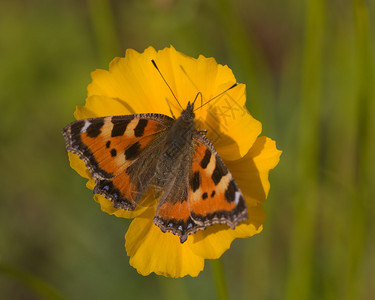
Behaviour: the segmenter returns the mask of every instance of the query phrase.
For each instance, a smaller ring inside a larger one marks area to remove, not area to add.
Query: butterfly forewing
[[[138,115],[130,115],[87,119],[76,121],[72,123],[62,130],[66,143],[67,151],[77,154],[85,163],[96,182],[94,192],[103,195],[112,201],[115,206],[123,208],[127,210],[134,208],[141,195],[139,189],[138,181],[146,181],[140,175],[133,177],[129,174],[132,169],[130,168],[142,155],[151,144],[156,139],[171,125],[173,119],[167,116],[158,114],[142,114]]]

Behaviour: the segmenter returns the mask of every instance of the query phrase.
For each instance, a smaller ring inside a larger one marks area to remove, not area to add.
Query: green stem
[[[211,260],[211,264],[215,281],[216,285],[216,288],[219,300],[225,300],[229,299],[228,294],[227,288],[226,284],[224,271],[222,263],[220,259],[215,259],[217,260]]]
[[[157,276],[160,285],[163,296],[164,299],[168,300],[172,300],[176,299],[176,295],[178,295],[178,299],[184,300],[188,300],[189,299],[189,295],[187,289],[184,278],[168,278],[161,276]]]
[[[22,270],[17,269],[5,264],[0,263],[0,272],[7,277],[14,279],[28,288],[33,291],[44,299],[53,300],[61,300],[66,299],[60,295],[56,290],[47,283],[41,279],[33,275]]]

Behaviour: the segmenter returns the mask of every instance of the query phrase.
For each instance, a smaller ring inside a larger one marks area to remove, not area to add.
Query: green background
[[[172,45],[181,52],[194,57],[203,54],[231,67],[238,81],[246,84],[248,108],[254,117],[263,123],[263,134],[277,141],[277,145],[283,152],[279,166],[270,174],[271,190],[265,206],[268,216],[262,233],[249,239],[236,241],[222,257],[229,295],[233,299],[373,299],[375,292],[375,117],[375,69],[374,26],[375,0],[295,0],[231,1],[227,0],[73,1],[1,1],[0,5],[0,240],[0,299],[216,299],[217,295],[210,262],[206,261],[205,270],[196,278],[168,279],[154,275],[142,277],[129,265],[124,246],[124,236],[130,221],[104,214],[92,198],[92,192],[85,187],[86,180],[77,175],[69,166],[61,129],[73,120],[74,105],[83,105],[91,72],[97,68],[107,69],[112,57],[123,56],[127,47],[140,51],[151,45],[157,49]]]

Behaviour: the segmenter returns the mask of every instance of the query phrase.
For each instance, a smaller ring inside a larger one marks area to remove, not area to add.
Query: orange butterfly
[[[67,151],[77,154],[85,163],[95,181],[94,193],[103,195],[113,203],[114,207],[133,211],[148,191],[153,190],[157,192],[158,204],[153,222],[164,232],[170,232],[178,236],[181,243],[186,242],[187,236],[214,224],[225,224],[233,228],[239,223],[247,219],[247,210],[243,195],[233,178],[211,143],[203,133],[194,127],[194,106],[195,102],[189,103],[178,118],[153,113],[102,117],[75,121],[63,129]],[[235,84],[220,95],[237,85]],[[154,65],[161,74],[154,61]]]

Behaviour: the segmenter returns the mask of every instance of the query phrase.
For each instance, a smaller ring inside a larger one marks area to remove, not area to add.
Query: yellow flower
[[[231,229],[225,225],[214,225],[190,235],[185,243],[180,243],[179,237],[168,232],[164,233],[152,222],[156,209],[155,205],[137,207],[134,211],[127,211],[114,207],[110,201],[101,195],[95,194],[94,199],[100,204],[103,211],[118,217],[134,218],[125,237],[125,246],[131,264],[141,275],[147,275],[152,272],[169,277],[197,276],[204,266],[204,259],[217,259],[229,248],[232,241],[237,238],[246,238],[262,231],[265,214],[262,204],[266,198],[270,187],[268,179],[269,171],[277,165],[281,152],[276,149],[275,142],[266,137],[258,137],[261,132],[261,123],[254,119],[245,108],[245,86],[241,84],[196,111],[196,126],[201,130],[207,129],[207,135],[233,176],[244,195],[248,211],[248,220]],[[177,51],[172,47],[157,51],[150,46],[142,54],[128,49],[124,58],[116,58],[110,63],[109,70],[97,70],[92,73],[92,82],[88,87],[88,95],[85,106],[77,106],[74,116],[77,120],[87,118],[140,113],[158,113],[170,115],[167,99],[175,116],[178,117],[181,110],[167,86],[150,61],[154,59],[163,75],[183,107],[193,100],[200,90],[203,99],[197,98],[196,107],[221,93],[236,82],[234,75],[228,67],[217,64],[214,59],[200,56],[196,60]],[[75,154],[69,153],[71,165],[81,176],[89,179],[87,187],[93,190],[95,183],[84,163]]]

